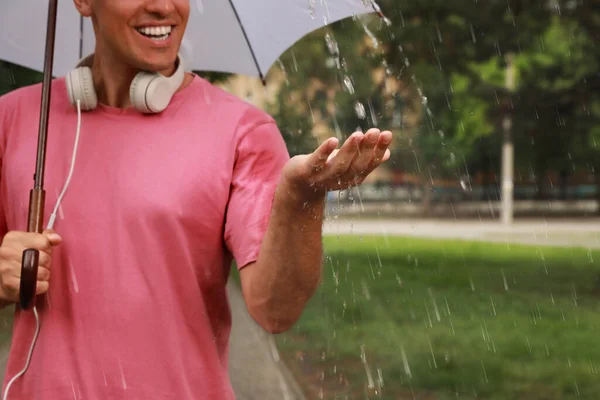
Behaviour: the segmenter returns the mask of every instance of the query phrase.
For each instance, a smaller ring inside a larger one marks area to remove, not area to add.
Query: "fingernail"
[[[388,132],[386,132],[381,135],[381,137],[382,143],[387,144],[388,144],[391,142],[392,138],[392,134]]]
[[[48,238],[52,241],[58,241],[62,240],[62,237],[56,233],[50,233],[49,235],[48,233]]]

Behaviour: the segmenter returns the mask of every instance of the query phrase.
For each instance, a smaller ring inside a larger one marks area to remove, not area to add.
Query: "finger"
[[[360,177],[364,175],[371,162],[374,157],[373,152],[379,140],[380,135],[380,131],[377,129],[370,129],[365,135],[358,152],[358,156],[355,158],[351,167],[353,173]]]
[[[383,131],[380,135],[375,151],[374,156],[372,162],[372,166],[377,166],[383,162],[389,146],[391,142],[392,138],[392,133],[389,131]]]
[[[391,151],[388,149],[387,149],[382,160],[382,162],[384,162],[388,160],[391,156]]]
[[[9,265],[8,270],[4,272],[6,275],[15,277],[20,279],[21,275],[21,271],[22,265],[21,260],[12,260]]]
[[[47,281],[37,281],[36,286],[36,295],[38,295],[43,294],[47,292],[49,288],[49,282]]]
[[[360,184],[372,172],[385,161],[389,159],[391,155],[391,153],[388,147],[391,142],[392,134],[388,131],[383,131],[380,136],[371,159],[366,166],[361,165],[353,166],[353,170],[357,172],[352,176],[346,176],[345,180],[354,184]]]
[[[19,261],[20,263],[22,252],[17,250],[13,247],[7,244],[8,245],[1,246],[0,249],[0,260],[3,260],[8,262],[13,261]]]
[[[364,134],[360,132],[355,132],[348,138],[334,158],[328,161],[329,167],[328,172],[335,176],[339,176],[344,174],[349,169],[352,162],[356,156],[361,143],[364,137]]]
[[[42,234],[47,237],[50,242],[52,246],[56,246],[60,244],[62,241],[62,237],[55,231],[50,229],[42,231]]]
[[[51,265],[51,255],[48,253],[43,251],[39,253],[39,259],[38,264],[41,268],[42,266],[49,269]]]
[[[324,167],[327,161],[331,158],[332,154],[336,149],[339,143],[338,138],[329,138],[318,147],[312,154],[309,159],[309,164],[313,170],[319,171]]]
[[[46,268],[42,267],[39,267],[38,269],[37,280],[40,281],[49,281],[50,277],[50,270]]]
[[[339,153],[339,149],[335,149],[329,156],[327,161],[330,161],[332,159]]]
[[[2,263],[2,268],[0,268],[0,274],[7,276],[12,276],[17,278],[21,278],[22,262],[22,258],[20,255],[17,259],[16,257],[8,261]],[[42,268],[48,270],[50,270],[52,260],[50,255],[44,252],[40,252],[38,264],[38,278],[39,276],[39,272]]]
[[[20,252],[26,249],[31,248],[36,249],[42,251],[50,251],[52,247],[52,242],[47,235],[35,233],[25,232],[11,232],[9,237],[8,233],[3,246],[8,246],[14,248]]]

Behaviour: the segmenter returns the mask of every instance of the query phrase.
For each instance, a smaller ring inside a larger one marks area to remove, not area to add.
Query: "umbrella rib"
[[[261,80],[264,85],[265,81],[265,80],[254,51],[242,22],[235,6],[233,2],[233,0],[229,0],[229,2],[235,15],[237,19],[243,34],[252,56],[258,72]]]

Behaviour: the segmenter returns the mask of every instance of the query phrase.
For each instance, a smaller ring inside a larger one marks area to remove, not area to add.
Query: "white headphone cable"
[[[60,203],[70,182],[74,169],[80,134],[81,120],[81,109],[80,100],[77,100],[77,115],[78,115],[76,136],[70,170],[64,187],[57,200],[56,204],[48,222],[47,229],[53,229]],[[28,368],[40,329],[40,320],[36,306],[34,306],[33,311],[36,322],[36,330],[31,344],[26,362],[25,367],[11,379],[7,385],[3,398],[3,400],[7,400],[8,398],[9,389],[16,380],[25,373]]]

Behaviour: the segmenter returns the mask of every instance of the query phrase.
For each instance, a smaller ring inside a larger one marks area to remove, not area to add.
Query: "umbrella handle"
[[[35,298],[37,282],[37,278],[39,263],[39,250],[30,248],[23,251],[19,299],[20,307],[25,310],[30,310],[35,304]],[[28,232],[32,232],[41,233],[43,229],[43,220],[44,212],[45,190],[33,188],[30,192],[30,197],[28,223]]]

